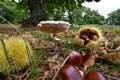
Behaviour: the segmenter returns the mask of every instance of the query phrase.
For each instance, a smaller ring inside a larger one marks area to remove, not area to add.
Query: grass
[[[81,25],[77,26],[73,26],[69,29],[72,30],[78,30],[83,27],[96,27],[100,29],[101,29],[102,32],[106,31],[104,30],[108,30],[112,31],[116,30],[116,33],[111,37],[116,37],[120,35],[120,26],[116,26],[106,25]]]

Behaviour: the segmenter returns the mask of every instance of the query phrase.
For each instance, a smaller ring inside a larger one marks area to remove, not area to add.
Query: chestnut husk
[[[80,28],[80,30],[79,30],[77,35],[76,36],[73,40],[75,44],[76,45],[81,47],[92,48],[90,47],[94,48],[99,44],[99,40],[101,40],[102,36],[102,34],[99,28],[89,27],[83,27],[85,28]]]

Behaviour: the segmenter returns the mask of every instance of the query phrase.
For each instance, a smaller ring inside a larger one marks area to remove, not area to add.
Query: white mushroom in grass
[[[37,26],[40,30],[45,32],[52,33],[54,34],[55,44],[55,50],[53,51],[57,52],[56,51],[57,44],[56,44],[58,40],[57,41],[58,37],[56,40],[57,35],[56,37],[57,32],[58,33],[63,32],[69,29],[69,28],[71,24],[67,22],[63,21],[41,21]]]

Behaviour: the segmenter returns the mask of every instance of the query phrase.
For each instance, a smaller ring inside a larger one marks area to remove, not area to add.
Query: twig
[[[109,75],[105,76],[109,79],[107,80],[111,80],[110,79]]]
[[[25,73],[19,76],[18,79],[18,80],[22,80],[27,74],[30,70],[29,67],[25,72]]]
[[[25,73],[18,76],[11,74],[9,75],[11,76],[18,79],[18,80],[22,80],[27,74],[30,70],[29,67],[25,72]]]
[[[2,16],[0,15],[1,18],[13,27],[20,33],[20,31],[17,27],[7,20]]]
[[[38,48],[31,48],[34,50],[38,50],[38,51],[42,49]]]
[[[67,60],[68,60],[69,56],[66,57],[68,58],[66,58],[61,66],[56,73],[52,80],[56,80],[55,79],[60,71],[62,67],[63,67]]]
[[[11,74],[10,75],[11,77],[18,78],[18,76]]]
[[[119,78],[111,76],[110,74],[109,76],[111,80],[113,79],[116,80],[120,80]]]

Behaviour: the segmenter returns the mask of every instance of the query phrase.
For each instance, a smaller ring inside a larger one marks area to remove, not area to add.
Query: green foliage
[[[21,22],[27,18],[28,16],[28,10],[29,9],[25,8],[25,6],[22,6],[15,2],[12,2],[12,0],[3,0],[1,1],[0,2],[0,8],[1,6],[0,11],[0,15],[2,16],[9,21],[14,23],[15,22]],[[0,21],[0,22],[4,22],[1,18]]]
[[[40,61],[36,61],[32,63],[30,67],[31,75],[30,73],[30,78],[34,79],[33,80],[37,79],[34,77],[38,75],[36,74],[39,74],[43,71],[41,70],[40,72],[39,68],[38,68],[40,63],[38,62]],[[40,53],[36,51],[34,53],[34,58],[37,60],[39,60],[39,57],[41,57]]]
[[[91,10],[81,6],[82,3],[86,1],[89,2],[95,1],[98,2],[101,0],[41,0],[42,6],[42,8],[45,12],[46,17],[47,15],[48,20],[62,20],[70,22],[72,24],[103,24],[104,21],[102,20],[104,19],[103,16],[99,15],[100,14],[96,11],[91,11]],[[18,0],[18,2],[17,2],[14,0],[1,0],[0,3],[1,8],[0,9],[0,15],[1,15],[9,21],[12,22],[23,22],[25,20],[30,16],[29,13],[30,12],[28,8],[28,2],[31,0]],[[84,11],[86,13],[84,17],[83,16]],[[5,22],[1,19],[0,20],[1,22]],[[36,8],[38,7],[37,5]]]
[[[94,1],[92,0],[60,0],[62,1],[56,0],[51,0],[53,1],[49,0],[44,0],[42,3],[44,9],[48,18],[51,20],[62,20],[70,22],[72,24],[82,24],[89,23],[90,25],[90,21],[86,22],[84,22],[82,15],[84,11],[88,12],[85,7],[82,7],[81,4],[86,1],[89,2]],[[96,24],[97,23],[101,24],[103,21],[100,19],[103,19],[103,16],[99,15],[96,11],[96,15],[93,16],[97,19],[97,20]],[[91,11],[90,10],[91,14],[95,13],[95,11],[93,12]],[[94,22],[92,21],[92,23],[96,23],[95,22],[96,21],[94,18]],[[97,2],[100,0],[94,0]],[[87,18],[90,19],[92,18]],[[47,5],[46,3],[47,1]],[[89,16],[91,16],[90,14]]]
[[[88,8],[87,7],[84,11],[83,20],[85,23],[86,24],[104,24],[104,20],[105,20],[103,16],[98,13],[98,11],[92,10]]]
[[[120,25],[120,19],[119,21],[120,17],[120,9],[117,10],[112,12],[108,14],[108,16],[107,20],[108,24],[113,25]]]

